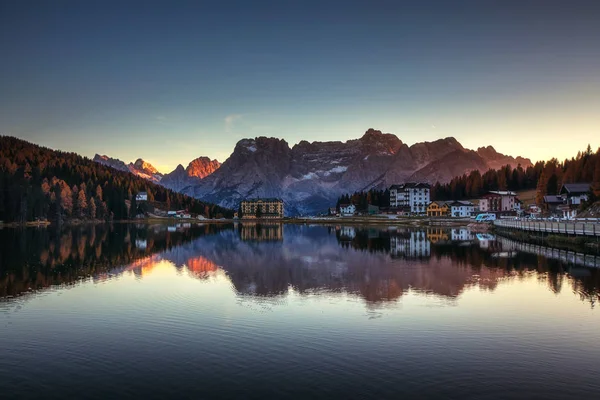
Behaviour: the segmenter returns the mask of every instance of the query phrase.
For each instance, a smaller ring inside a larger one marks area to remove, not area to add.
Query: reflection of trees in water
[[[395,301],[411,290],[454,299],[471,286],[493,291],[504,279],[526,279],[534,272],[553,292],[558,293],[569,288],[583,300],[595,305],[600,293],[600,270],[572,269],[557,261],[526,253],[506,258],[493,256],[503,249],[495,242],[482,249],[476,241],[461,241],[439,240],[435,245],[427,240],[427,232],[407,229],[389,230],[331,227],[282,226],[281,240],[243,240],[240,229],[210,225],[171,232],[164,226],[139,226],[127,224],[72,227],[59,231],[42,229],[0,230],[0,296],[17,295],[32,289],[40,289],[51,285],[77,282],[84,276],[100,277],[130,270],[140,277],[152,270],[158,259],[169,260],[179,269],[186,268],[192,276],[203,279],[213,276],[219,265],[224,270],[238,293],[243,296],[270,297],[285,295],[290,287],[302,294],[317,292],[342,292],[356,294],[371,304]],[[420,246],[425,252],[393,248],[391,242]]]
[[[31,290],[35,290],[54,285],[66,284],[78,281],[84,276],[95,276],[146,258],[152,254],[166,250],[192,240],[196,237],[217,232],[219,226],[213,225],[192,228],[184,231],[169,232],[166,226],[161,225],[151,226],[138,226],[131,224],[101,224],[67,227],[61,230],[51,229],[0,229],[0,296],[15,296]]]

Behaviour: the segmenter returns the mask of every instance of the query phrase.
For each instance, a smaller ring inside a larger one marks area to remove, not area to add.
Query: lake
[[[465,229],[423,229],[293,225],[244,223],[233,225],[148,225],[118,224],[55,229],[0,229],[0,392],[3,398],[224,398],[332,398],[565,399],[600,398],[600,294],[600,270],[572,261],[540,255],[511,241],[489,234],[474,234]]]

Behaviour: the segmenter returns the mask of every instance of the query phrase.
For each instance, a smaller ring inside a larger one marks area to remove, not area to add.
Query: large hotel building
[[[257,215],[260,215],[260,218],[271,219],[281,219],[284,215],[284,211],[283,200],[275,198],[257,198],[255,199],[243,200],[240,205],[240,211],[241,209],[243,219],[250,219],[257,218]],[[260,213],[257,212],[260,207]]]

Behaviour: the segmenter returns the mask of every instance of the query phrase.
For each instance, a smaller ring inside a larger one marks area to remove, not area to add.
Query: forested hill
[[[146,191],[150,200],[163,203],[167,209],[186,209],[190,212],[210,216],[232,217],[233,211],[214,205],[199,201],[183,194],[179,194],[127,172],[119,171],[100,164],[74,153],[58,151],[43,147],[12,137],[0,136],[0,221],[9,222],[22,222],[44,219],[61,221],[72,218],[83,219],[111,219],[120,220],[129,218],[126,200],[131,200],[137,192]]]
[[[544,195],[558,195],[563,184],[580,182],[589,183],[591,190],[588,201],[583,205],[584,207],[600,198],[600,148],[594,153],[589,144],[585,150],[578,152],[577,156],[560,162],[555,157],[548,161],[539,161],[534,164],[524,168],[519,165],[513,169],[509,164],[497,170],[491,169],[482,174],[477,170],[456,177],[444,184],[437,183],[431,187],[431,200],[455,200],[479,198],[488,191],[501,190],[519,191],[532,189],[536,189],[536,203],[542,206]],[[358,192],[341,196],[338,200],[337,205],[350,203],[357,205],[360,210],[366,210],[368,204],[384,207],[389,206],[389,192],[374,189],[367,192]]]

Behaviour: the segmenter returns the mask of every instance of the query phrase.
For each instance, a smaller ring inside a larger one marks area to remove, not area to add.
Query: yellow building
[[[442,228],[428,228],[427,231],[427,239],[432,243],[436,243],[440,241],[448,241],[449,239],[448,232],[446,229]]]
[[[440,201],[434,201],[429,204],[427,208],[427,216],[432,217],[449,216],[450,214],[450,208],[446,202]]]
[[[256,199],[243,200],[240,205],[241,215],[241,219],[252,219],[256,218],[275,219],[283,218],[284,212],[283,202],[281,199],[271,198],[258,198]]]

